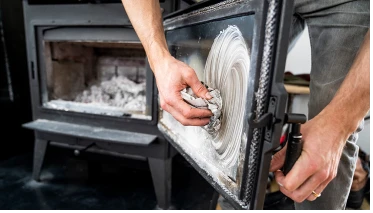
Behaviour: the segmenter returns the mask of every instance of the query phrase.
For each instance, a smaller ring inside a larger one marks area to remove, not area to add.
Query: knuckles
[[[192,79],[197,78],[196,73],[195,74],[194,70],[190,69],[186,69],[183,71],[183,75],[184,79]]]
[[[281,189],[282,193],[289,197],[295,202],[299,203],[303,202],[306,198],[303,197],[298,193],[296,191],[292,192],[290,190],[290,194],[288,194],[289,190],[288,193],[285,189],[284,191],[281,187],[280,191]]]
[[[330,172],[329,171],[325,169],[326,170],[321,170],[320,173],[319,178],[320,176],[320,181],[322,181],[327,180],[330,176]]]
[[[294,201],[298,203],[302,203],[305,199],[300,197],[296,197],[292,199],[294,200]]]
[[[186,110],[188,111],[185,110],[181,112],[183,113],[182,114],[184,117],[189,119],[192,118],[192,111],[190,110]]]
[[[179,121],[182,125],[187,126],[191,125],[190,124],[190,122],[188,120],[184,119],[180,119]]]
[[[289,191],[294,191],[296,189],[294,185],[290,182],[287,182],[283,183],[283,184],[286,190],[287,189]]]
[[[172,105],[173,101],[173,99],[169,96],[167,95],[164,99],[164,104],[168,105]]]
[[[295,191],[292,195],[292,198],[295,202],[300,203],[307,199],[308,195],[305,196],[301,194],[300,193],[299,191]]]
[[[319,170],[320,163],[319,165],[319,163],[314,161],[310,161],[308,167],[309,170],[314,172],[318,170]]]
[[[186,69],[184,72],[184,78],[189,79],[193,78],[194,76],[195,78],[195,72],[191,69]]]
[[[331,176],[333,180],[337,175],[337,171],[333,171]]]
[[[331,181],[336,177],[337,173],[337,171],[332,171],[329,176],[327,180],[330,182]]]
[[[160,105],[162,109],[167,111],[167,105],[165,101],[161,101]]]
[[[205,87],[201,84],[200,85],[197,89],[197,94],[200,94],[206,91],[207,92]]]

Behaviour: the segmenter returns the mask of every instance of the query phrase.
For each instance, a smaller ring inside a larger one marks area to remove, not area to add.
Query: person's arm
[[[331,102],[322,113],[324,113],[320,115],[332,117],[334,122],[340,125],[345,130],[344,134],[350,135],[357,129],[360,122],[367,113],[370,107],[370,30],[368,30],[362,45],[352,66],[349,72],[337,93]]]
[[[348,137],[357,129],[360,121],[364,118],[370,107],[370,30],[369,30],[349,72],[335,96],[329,104],[315,117],[302,126],[301,131],[303,135],[304,145],[301,156],[289,173],[285,176],[279,169],[283,166],[286,149],[281,150],[273,157],[270,171],[275,171],[276,179],[280,186],[280,190],[287,196],[300,203],[306,199],[313,201],[317,198],[311,192],[321,193],[327,185],[336,175],[343,148]]]
[[[190,86],[196,95],[203,98],[210,99],[211,97],[207,90],[199,80],[194,70],[184,63],[175,59],[170,55],[165,38],[160,5],[158,0],[122,0],[123,5],[140,40],[146,52],[150,66],[156,78],[162,108],[174,116],[178,121],[184,125],[191,125],[202,126],[208,124],[209,118],[212,114],[211,111],[194,108],[192,108],[181,99],[180,91],[189,86]]]

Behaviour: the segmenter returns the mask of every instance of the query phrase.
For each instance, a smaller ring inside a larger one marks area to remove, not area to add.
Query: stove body
[[[144,50],[130,22],[120,1],[54,1],[28,1],[23,1],[28,61],[28,67],[32,105],[33,121],[22,125],[35,131],[35,140],[33,170],[33,179],[39,180],[44,158],[48,145],[52,145],[72,149],[77,156],[82,152],[92,152],[149,161],[155,190],[159,207],[165,209],[169,208],[171,195],[171,160],[175,152],[157,128],[159,107],[157,91],[155,81],[147,62]],[[163,13],[167,14],[175,10],[175,4],[171,1],[161,2]]]

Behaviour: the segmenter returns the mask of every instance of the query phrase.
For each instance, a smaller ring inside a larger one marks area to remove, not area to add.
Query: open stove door
[[[237,209],[259,209],[263,208],[271,158],[274,150],[279,147],[281,130],[284,123],[287,94],[283,84],[283,78],[288,46],[290,28],[293,11],[293,0],[233,0],[219,1],[215,0],[201,2],[181,11],[171,14],[165,18],[164,23],[166,37],[170,52],[175,58],[184,62],[195,70],[199,79],[209,86],[220,90],[223,101],[223,106],[220,129],[216,135],[211,135],[201,127],[189,126],[183,126],[165,111],[161,111],[158,126],[168,140],[209,183]]]

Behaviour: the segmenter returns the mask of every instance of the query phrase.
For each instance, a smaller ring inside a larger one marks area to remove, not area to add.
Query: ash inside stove
[[[146,83],[145,52],[141,45],[137,43],[105,43],[83,42],[44,42],[44,54],[46,62],[46,84],[47,90],[46,99],[43,104],[44,107],[60,110],[114,116],[128,116],[146,119],[151,119],[146,112]]]

